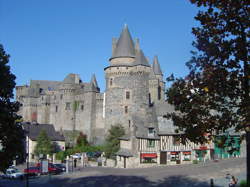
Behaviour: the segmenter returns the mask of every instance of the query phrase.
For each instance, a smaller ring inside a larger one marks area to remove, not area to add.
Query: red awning
[[[207,146],[200,146],[200,150],[207,150],[208,149]]]
[[[141,153],[141,158],[157,158],[157,154],[155,153]]]
[[[189,151],[185,152],[182,153],[185,155],[191,155],[191,152]]]
[[[171,152],[171,155],[176,155],[180,153],[177,152]]]

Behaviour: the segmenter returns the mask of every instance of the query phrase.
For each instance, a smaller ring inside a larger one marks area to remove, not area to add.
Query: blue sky
[[[0,19],[1,23],[0,36],[0,43],[3,44],[6,52],[11,55],[10,62],[11,70],[16,76],[17,85],[23,85],[29,83],[30,80],[56,80],[60,81],[64,79],[68,73],[75,73],[79,74],[84,82],[89,82],[93,73],[95,73],[101,90],[105,90],[104,68],[108,66],[111,52],[112,37],[119,37],[121,31],[125,23],[127,24],[131,33],[133,38],[139,38],[141,47],[147,57],[152,61],[154,55],[158,55],[159,61],[165,77],[172,73],[178,76],[183,76],[188,72],[184,63],[190,59],[191,44],[194,39],[191,33],[191,28],[198,24],[194,21],[194,17],[198,9],[186,0],[157,0],[153,1],[145,0],[49,0],[0,0]]]

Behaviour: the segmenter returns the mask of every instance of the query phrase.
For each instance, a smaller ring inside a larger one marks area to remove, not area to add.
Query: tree
[[[199,26],[191,29],[196,39],[192,45],[197,49],[192,52],[192,58],[187,64],[190,73],[184,78],[175,78],[171,76],[166,80],[174,80],[173,85],[167,90],[168,101],[175,106],[176,112],[169,114],[174,123],[181,131],[185,132],[184,140],[186,137],[192,141],[201,143],[205,142],[214,135],[225,132],[228,128],[233,128],[237,131],[245,131],[247,135],[247,157],[249,158],[250,145],[249,142],[250,108],[249,89],[250,79],[249,50],[250,46],[249,39],[250,34],[249,7],[249,1],[245,0],[190,0],[191,3],[202,9],[197,14],[195,18],[199,22]],[[250,160],[247,158],[247,173],[248,185],[250,185]]]
[[[76,146],[80,147],[87,146],[89,145],[87,140],[87,136],[81,132],[80,132],[79,136],[77,138],[76,142]]]
[[[37,143],[35,147],[34,153],[36,154],[34,155],[40,156],[38,155],[43,154],[44,157],[46,155],[49,154],[51,155],[54,152],[52,143],[51,142],[45,130],[42,130],[39,134],[37,141]]]
[[[13,97],[13,90],[15,87],[15,75],[12,74],[10,70],[10,66],[7,65],[9,61],[9,55],[5,53],[3,46],[0,43],[0,158],[1,162],[0,166],[0,170],[3,171],[11,165],[12,161],[18,157],[23,157],[24,147],[23,143],[24,133],[21,126],[17,122],[21,117],[16,114],[19,108],[20,104],[17,102],[12,101]]]
[[[120,148],[120,144],[119,137],[123,136],[125,134],[125,130],[124,130],[123,126],[119,125],[113,125],[115,126],[111,126],[110,130],[109,128],[109,133],[106,139],[106,145],[104,149],[105,149],[105,156],[108,158],[112,158],[119,149]]]

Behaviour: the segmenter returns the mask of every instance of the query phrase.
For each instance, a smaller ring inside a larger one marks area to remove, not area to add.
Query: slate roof
[[[142,65],[150,67],[149,63],[148,62],[148,61],[144,55],[143,51],[141,50],[139,50],[136,54],[135,62],[132,64],[137,65]]]
[[[63,81],[63,83],[70,84],[79,84],[80,82],[79,83],[80,79],[80,78],[78,74],[75,74],[71,73],[67,75]]]
[[[121,148],[120,149],[116,154],[116,155],[121,156],[131,157],[134,155],[129,151],[131,150]]]
[[[91,78],[91,82],[97,89],[98,87],[99,89],[98,84],[94,73]]]
[[[58,89],[60,84],[62,83],[58,81],[39,80],[31,80],[30,83],[30,87],[35,88],[37,84],[38,87],[43,89],[44,90],[56,90]]]
[[[157,55],[156,57],[155,55],[153,62],[153,70],[156,75],[163,75],[163,73],[162,73],[158,59]]]
[[[119,38],[116,44],[116,46],[112,55],[111,59],[119,57],[134,57],[136,56],[135,52],[135,48],[134,43],[133,41],[127,25],[125,25]]]
[[[44,129],[51,141],[65,141],[65,139],[63,135],[62,135],[58,132],[56,132],[54,126],[51,124],[37,124],[25,123],[24,122],[23,127],[26,132],[28,136],[31,140],[36,141],[41,131]]]

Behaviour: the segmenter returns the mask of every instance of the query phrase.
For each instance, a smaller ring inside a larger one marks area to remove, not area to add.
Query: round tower
[[[149,102],[149,86],[148,82],[150,70],[151,68],[149,64],[142,51],[138,48],[138,43],[136,49],[133,41],[127,26],[125,26],[118,40],[113,39],[113,47],[112,56],[110,59],[110,66],[105,68],[106,87],[105,96],[105,123],[106,131],[110,129],[111,125],[121,124],[125,128],[126,132],[130,132],[132,128],[133,122],[133,116],[146,116],[146,114]]]

